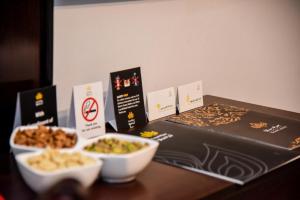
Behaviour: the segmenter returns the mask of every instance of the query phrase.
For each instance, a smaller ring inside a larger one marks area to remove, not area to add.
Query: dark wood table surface
[[[293,162],[259,178],[243,186],[238,185],[211,177],[155,162],[153,162],[137,177],[136,181],[123,184],[109,184],[99,180],[90,188],[89,193],[90,199],[141,199],[145,200],[150,199],[245,199],[300,199],[300,163],[300,159]],[[19,173],[14,159],[11,154],[0,155],[1,162],[0,167],[0,194],[7,199],[36,199],[36,194],[30,190],[23,180]],[[300,114],[296,113],[237,101],[208,95],[204,97],[205,106],[212,103],[221,103],[243,107],[256,111],[276,115],[283,116],[294,119],[300,120]]]

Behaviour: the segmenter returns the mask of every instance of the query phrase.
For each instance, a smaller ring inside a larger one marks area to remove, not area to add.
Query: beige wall
[[[204,94],[210,94],[293,111],[300,112],[300,5],[297,0],[173,0],[148,0],[108,3],[81,4],[69,5],[60,5],[70,2],[70,0],[56,0],[54,23],[54,81],[57,85],[58,89],[59,110],[64,110],[69,108],[72,86],[78,84],[99,80],[103,80],[106,91],[109,72],[137,66],[142,66],[144,88],[145,92],[182,84],[201,79],[204,83]]]

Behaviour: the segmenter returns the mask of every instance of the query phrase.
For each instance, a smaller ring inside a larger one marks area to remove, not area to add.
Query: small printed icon
[[[87,91],[90,91],[91,90],[91,86],[89,85],[87,85],[86,88]]]
[[[161,107],[161,105],[159,103],[157,105],[156,103],[156,107],[159,111]]]
[[[269,125],[265,122],[258,122],[256,123],[250,123],[251,128],[258,129],[265,128]]]
[[[139,81],[140,83],[139,79],[139,76],[135,75],[137,74],[135,72],[131,78],[132,84],[135,86],[139,86]]]
[[[122,86],[122,79],[121,81],[120,76],[118,76],[115,78],[115,82],[114,80],[116,90],[120,90]]]
[[[43,99],[43,94],[40,92],[38,92],[35,96],[35,101],[36,99],[35,103],[36,107],[39,106],[43,105],[44,104]]]
[[[86,88],[86,96],[91,96],[92,94],[92,89],[90,85],[87,85]]]
[[[35,117],[38,118],[45,116],[45,115],[44,111],[37,111],[39,112],[35,112]]]
[[[298,137],[294,138],[294,139],[290,144],[289,146],[292,148],[297,147],[300,145],[300,137]]]
[[[186,102],[189,103],[190,103],[190,96],[188,94],[186,97]]]
[[[99,110],[98,103],[96,99],[92,97],[88,97],[83,101],[81,109],[83,119],[87,121],[87,122],[91,122],[95,120],[98,115]]]
[[[134,113],[133,112],[129,112],[127,117],[128,117],[129,120],[134,118]]]
[[[124,79],[124,87],[130,87],[130,79]]]

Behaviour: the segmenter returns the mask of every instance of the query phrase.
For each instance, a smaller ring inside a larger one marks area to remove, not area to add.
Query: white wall
[[[142,67],[144,87],[145,92],[186,83],[200,79],[204,80],[204,89],[205,93],[297,112],[300,112],[300,3],[296,0],[147,0],[104,3],[100,0],[84,4],[79,0],[56,0],[54,20],[54,81],[58,89],[59,110],[69,109],[72,85],[100,80],[104,81],[105,91],[107,87],[109,72],[138,66]]]

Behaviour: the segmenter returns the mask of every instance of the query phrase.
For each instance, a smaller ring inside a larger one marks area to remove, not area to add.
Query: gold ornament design
[[[147,138],[151,138],[156,136],[160,133],[156,131],[145,131],[140,133],[141,137]]]
[[[249,123],[251,127],[251,128],[258,129],[265,128],[269,125],[265,122],[254,122],[256,123],[252,122],[254,123]]]

